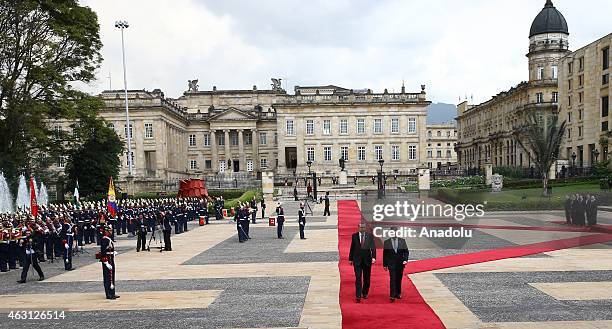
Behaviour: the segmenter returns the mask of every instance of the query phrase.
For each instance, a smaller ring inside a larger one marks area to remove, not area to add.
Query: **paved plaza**
[[[342,303],[351,303],[340,297],[341,278],[337,261],[347,262],[347,255],[339,255],[338,214],[336,202],[332,202],[332,216],[322,217],[322,205],[315,205],[306,230],[307,240],[300,240],[297,228],[297,203],[287,201],[285,205],[288,220],[282,240],[276,238],[276,230],[263,220],[251,226],[251,241],[238,243],[235,225],[220,220],[201,227],[191,222],[190,231],[173,237],[173,252],[135,252],[136,240],[121,236],[117,238],[117,292],[122,298],[112,301],[105,299],[102,284],[101,266],[94,258],[95,248],[90,246],[74,257],[75,271],[65,272],[60,262],[42,264],[47,280],[38,283],[31,272],[27,284],[17,285],[19,270],[0,274],[1,328],[47,327],[80,328],[108,328],[110,324],[117,328],[342,328],[343,322]],[[572,229],[556,222],[565,220],[561,212],[506,212],[486,214],[484,218],[462,223],[474,227],[474,237],[457,245],[443,245],[437,240],[409,242],[411,261],[406,270],[416,290],[401,301],[402,312],[408,317],[415,311],[409,303],[419,295],[445,328],[612,328],[612,233]],[[422,263],[490,250],[512,250],[521,246],[528,250],[524,256],[425,270]],[[8,320],[8,311],[33,310],[65,310],[65,320]],[[386,307],[388,293],[381,282],[373,281],[369,299],[360,305],[366,312],[371,307]],[[576,237],[579,245],[570,248],[558,247],[546,252],[538,252],[534,247],[552,240],[573,241]],[[603,226],[612,224],[612,213],[600,212],[600,221]],[[427,219],[425,225],[440,225],[449,221],[440,219]],[[597,236],[597,243],[590,243],[589,236]],[[400,321],[396,327],[406,328]]]

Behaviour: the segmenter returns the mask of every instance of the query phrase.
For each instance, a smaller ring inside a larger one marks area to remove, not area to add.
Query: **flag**
[[[80,197],[78,188],[79,188],[78,180],[77,179],[76,183],[73,195],[74,195],[74,201],[76,206],[80,208]]]
[[[36,196],[36,187],[35,185],[33,175],[30,180],[30,210],[33,217],[36,218],[38,214],[38,208]]]
[[[112,178],[111,176],[109,182],[108,198],[107,209],[111,217],[115,217],[117,212],[117,207],[115,194],[115,190]]]

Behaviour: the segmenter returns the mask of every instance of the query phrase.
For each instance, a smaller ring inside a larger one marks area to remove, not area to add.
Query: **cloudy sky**
[[[542,0],[248,0],[83,0],[83,4],[90,6],[98,13],[104,47],[102,51],[104,61],[98,73],[98,80],[86,88],[96,94],[112,85],[113,89],[123,89],[120,33],[113,25],[117,19],[127,20],[130,26],[125,33],[128,89],[151,89],[160,88],[170,97],[179,97],[187,88],[187,79],[199,79],[200,90],[210,90],[214,84],[220,89],[250,89],[254,84],[260,89],[270,88],[270,77],[283,78],[283,86],[292,93],[294,85],[319,85],[334,84],[348,88],[398,91],[404,79],[407,91],[418,91],[421,84],[426,84],[429,99],[435,102],[457,103],[459,97],[474,95],[474,102],[481,102],[527,78],[527,62],[528,36],[531,22],[545,4]],[[612,0],[554,0],[555,5],[564,15],[570,28],[570,48],[576,49],[612,32],[609,15],[612,10]]]

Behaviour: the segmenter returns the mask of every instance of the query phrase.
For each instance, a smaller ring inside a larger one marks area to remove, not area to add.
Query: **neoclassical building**
[[[462,169],[482,168],[485,163],[491,163],[495,166],[513,166],[528,167],[532,164],[528,155],[519,145],[513,136],[516,127],[520,125],[534,112],[544,123],[558,112],[559,92],[558,86],[559,60],[569,53],[569,33],[567,23],[564,17],[554,6],[551,0],[547,0],[544,7],[532,23],[529,36],[528,65],[528,81],[522,82],[509,90],[500,93],[484,103],[477,105],[469,105],[466,101],[458,105],[457,114],[458,143],[456,148],[458,161]]]
[[[446,123],[442,124],[427,124],[427,139],[426,158],[428,167],[435,169],[451,169],[457,162],[457,156],[455,150],[457,142],[457,129],[455,123]]]
[[[164,185],[191,177],[222,177],[234,179],[246,179],[257,176],[263,171],[273,171],[280,177],[315,171],[324,176],[337,176],[339,171],[338,161],[342,156],[346,161],[346,168],[351,176],[372,176],[380,169],[378,160],[383,159],[386,173],[412,173],[419,165],[427,162],[426,118],[428,102],[424,85],[419,92],[407,93],[403,86],[400,93],[376,93],[369,89],[353,90],[330,85],[326,86],[295,87],[295,93],[291,95],[281,88],[278,80],[273,79],[273,88],[259,91],[255,86],[250,90],[199,90],[196,82],[190,81],[189,90],[177,99],[166,98],[162,91],[129,90],[128,101],[131,125],[133,170],[135,190],[162,190]],[[100,114],[125,142],[127,132],[123,90],[104,91],[100,96],[106,105]],[[125,182],[128,175],[127,153],[123,160],[118,184]]]

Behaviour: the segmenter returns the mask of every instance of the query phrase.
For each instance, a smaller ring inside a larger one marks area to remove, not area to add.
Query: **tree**
[[[119,172],[120,160],[119,156],[123,151],[123,143],[112,128],[108,128],[101,120],[91,120],[82,122],[76,127],[79,134],[84,134],[88,135],[83,144],[76,147],[69,151],[69,155],[65,171],[68,177],[68,191],[73,191],[77,180],[79,184],[79,191],[82,197],[94,194],[105,194],[108,190],[108,178],[112,176],[115,180]]]
[[[55,120],[84,121],[95,120],[100,103],[95,101],[93,97],[74,89],[73,84],[91,82],[101,60],[100,51],[101,45],[97,15],[88,7],[79,6],[77,0],[1,0],[0,5],[0,137],[0,168],[14,186],[19,173],[33,173],[39,176],[47,170],[48,164],[53,162],[76,142],[83,142],[72,134],[55,133],[50,123]]]
[[[566,122],[558,123],[558,115],[552,115],[548,116],[546,122],[543,115],[532,112],[528,118],[526,123],[515,130],[514,135],[517,141],[520,145],[527,153],[534,165],[536,170],[541,174],[543,187],[543,195],[546,196],[548,192],[549,170],[554,163],[558,156],[562,140],[565,133]]]

